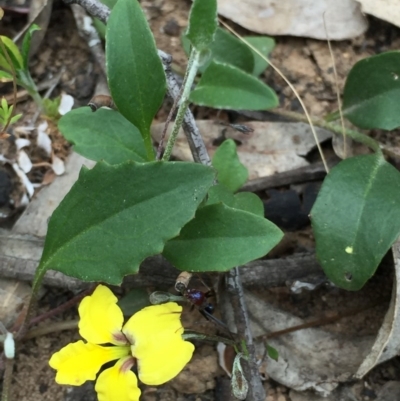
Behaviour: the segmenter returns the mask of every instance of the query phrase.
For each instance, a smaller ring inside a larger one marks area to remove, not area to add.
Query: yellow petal
[[[121,332],[123,321],[123,313],[117,305],[117,299],[108,287],[100,285],[95,290],[92,295],[84,298],[79,307],[80,322],[79,323],[79,331],[81,336],[90,343],[99,344],[111,343],[117,345],[124,345],[126,342]]]
[[[164,304],[148,306],[133,315],[124,326],[122,332],[130,339],[132,339],[131,343],[137,342],[141,338],[146,339],[154,336],[158,337],[163,335],[165,333],[169,334],[170,333],[182,334],[184,330],[181,324],[180,319],[182,308],[181,306],[174,302],[169,302]]]
[[[138,388],[136,375],[130,370],[131,364],[129,364],[130,356],[119,360],[116,365],[103,371],[99,376],[95,385],[95,389],[98,394],[98,401],[138,401],[141,393],[140,389]]]
[[[89,380],[94,380],[97,373],[103,364],[123,357],[130,354],[130,350],[129,346],[118,346],[104,347],[93,344],[86,344],[81,341],[69,344],[51,356],[49,364],[52,368],[57,370],[56,381],[59,384],[65,384],[78,386]]]
[[[148,385],[159,385],[167,382],[179,374],[192,357],[194,350],[194,345],[188,341],[184,341],[180,336],[172,336],[169,338],[160,339],[161,343],[156,346],[150,346],[143,357],[137,359],[138,367],[139,377],[142,382]]]
[[[177,375],[191,359],[194,349],[194,345],[182,339],[183,328],[180,321],[180,315],[183,308],[175,303],[171,302],[166,304],[150,306],[143,309],[131,317],[122,330],[132,344],[132,355],[138,359],[139,377],[143,383],[151,385],[157,385],[165,383]]]

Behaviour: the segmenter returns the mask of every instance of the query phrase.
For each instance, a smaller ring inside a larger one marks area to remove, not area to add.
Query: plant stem
[[[168,161],[171,155],[173,147],[176,141],[176,139],[183,122],[185,114],[189,104],[189,97],[192,85],[197,72],[199,66],[199,62],[200,52],[193,48],[191,52],[186,73],[184,80],[184,86],[173,128],[170,136],[167,143],[164,155],[161,160]]]
[[[375,140],[367,135],[355,130],[345,128],[345,134],[354,140],[363,144],[370,148],[376,152],[380,153],[381,151],[380,144]],[[339,135],[344,135],[343,130],[340,125],[334,124],[315,118],[311,118],[311,122],[316,126],[329,130]],[[296,112],[279,109],[275,109],[271,112],[297,121],[309,123],[308,119],[302,114]]]
[[[5,370],[3,378],[2,392],[1,397],[1,401],[9,401],[10,399],[10,394],[12,379],[14,363],[14,359],[5,358]]]

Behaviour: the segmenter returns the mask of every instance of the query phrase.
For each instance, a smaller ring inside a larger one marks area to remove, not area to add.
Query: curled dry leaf
[[[393,287],[391,302],[378,335],[372,347],[371,351],[362,363],[355,375],[356,378],[361,378],[375,366],[400,354],[400,309],[399,305],[400,301],[400,241],[398,240],[392,247],[395,271],[395,283]]]

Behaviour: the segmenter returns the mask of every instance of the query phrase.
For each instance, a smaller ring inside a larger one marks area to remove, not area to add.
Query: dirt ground
[[[358,295],[324,287],[301,296],[295,296],[285,287],[258,291],[261,298],[304,319],[323,317],[332,312],[343,312],[362,309],[366,305],[371,308],[344,318],[337,322],[323,326],[327,330],[333,332],[343,331],[355,335],[376,335],[388,306],[392,285],[392,276],[385,271],[380,270],[376,278]],[[60,1],[55,1],[50,22],[43,42],[31,62],[32,72],[36,82],[42,82],[59,73],[64,66],[59,85],[52,94],[57,95],[63,91],[73,96],[79,105],[85,105],[91,97],[100,74],[100,70],[90,53],[87,45],[77,33],[73,16],[69,8]],[[331,57],[326,42],[307,39],[284,37],[276,39],[277,45],[271,56],[272,60],[295,86],[312,115],[320,117],[337,109],[335,86]],[[79,338],[76,329],[49,334],[29,340],[19,346],[15,363],[15,371],[11,399],[22,401],[72,401],[97,399],[90,383],[82,388],[61,387],[54,382],[54,372],[48,366],[49,356],[66,344]],[[219,365],[215,345],[196,343],[197,348],[192,361],[178,377],[168,384],[156,388],[148,386],[143,387],[142,401],[170,400],[187,401],[226,400],[227,376]],[[148,1],[142,0],[142,5],[146,13],[158,47],[172,55],[176,71],[184,71],[187,59],[180,44],[180,36],[186,25],[191,2],[187,0],[164,0]],[[400,47],[400,29],[371,18],[371,26],[367,33],[355,39],[332,44],[339,80],[339,87],[343,88],[345,78],[355,62],[373,54]],[[355,401],[376,400],[380,389],[388,382],[400,380],[400,358],[394,358],[371,371],[363,380],[352,384]],[[288,110],[300,111],[300,104],[283,80],[271,68],[262,75],[263,80],[275,90],[283,107]],[[209,333],[215,333],[217,329],[197,312],[185,308],[183,326]],[[40,302],[40,313],[44,312],[64,302],[71,297],[71,293],[47,288]],[[290,389],[270,380],[266,380],[267,401],[291,401]],[[26,16],[18,14],[11,14],[5,18],[1,33],[13,36],[25,24]],[[52,131],[55,153],[65,161],[70,148],[54,127]],[[39,183],[46,179],[50,182],[53,178],[47,167],[37,167],[28,176],[34,182]],[[18,111],[25,114],[19,125],[24,125],[35,112],[35,104],[28,100],[18,104]],[[375,132],[376,136],[387,145],[398,146],[399,140],[394,132],[390,134]],[[308,246],[313,245],[308,227],[300,232],[290,233],[292,241],[302,242],[302,238],[307,238]],[[191,107],[197,118],[212,118],[216,112],[202,107]],[[53,319],[53,323],[77,318],[76,307]],[[14,177],[11,198],[18,201],[21,189]],[[32,146],[28,151],[34,162],[43,161],[43,156]],[[168,101],[156,117],[163,122],[168,112]],[[232,121],[239,117],[233,113],[223,112],[218,117]],[[2,85],[0,95],[9,95],[11,91],[10,85]],[[250,33],[234,24],[230,24],[241,33]],[[18,207],[13,207],[12,216],[18,212]],[[10,227],[10,223],[4,222],[2,227]]]

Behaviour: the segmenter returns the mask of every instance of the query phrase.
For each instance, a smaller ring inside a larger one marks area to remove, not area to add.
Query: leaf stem
[[[380,143],[375,140],[367,135],[355,130],[345,128],[345,134],[354,140],[363,144],[370,148],[377,153],[381,153]],[[331,123],[320,119],[311,118],[312,123],[316,126],[329,130],[338,135],[342,135],[344,134],[341,126],[336,124]],[[279,115],[298,121],[309,123],[308,119],[302,114],[296,112],[279,109],[273,109],[272,112]]]
[[[185,114],[189,104],[189,97],[192,85],[198,69],[199,65],[200,52],[193,48],[191,52],[186,73],[184,79],[184,86],[173,128],[170,136],[167,143],[164,155],[161,160],[168,161],[171,155],[173,147],[176,141],[176,139],[183,122]]]

